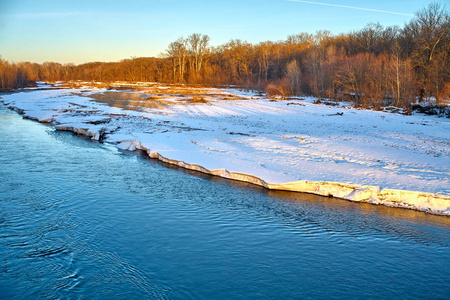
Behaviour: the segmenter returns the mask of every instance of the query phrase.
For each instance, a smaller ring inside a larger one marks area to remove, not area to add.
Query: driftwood
[[[343,114],[343,112],[339,112],[335,114],[329,114],[326,116],[342,116]]]

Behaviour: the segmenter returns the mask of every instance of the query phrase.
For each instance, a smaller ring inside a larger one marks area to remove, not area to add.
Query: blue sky
[[[185,37],[193,33],[209,34],[213,46],[221,45],[232,39],[240,39],[253,43],[284,40],[290,35],[302,32],[314,33],[318,30],[328,30],[335,34],[344,33],[363,28],[367,23],[378,22],[384,26],[397,25],[402,26],[411,19],[415,12],[425,7],[432,1],[414,0],[316,0],[305,1],[283,0],[231,0],[227,1],[179,0],[150,0],[108,1],[82,0],[72,1],[56,0],[0,0],[0,54],[3,59],[16,62],[25,61],[37,62],[52,61],[77,64],[90,61],[116,61],[134,56],[157,56],[166,49],[168,44],[181,36]],[[447,0],[437,0],[444,5]]]

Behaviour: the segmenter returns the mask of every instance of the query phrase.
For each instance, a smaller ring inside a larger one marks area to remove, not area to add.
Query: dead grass
[[[164,98],[163,96],[159,95],[152,95],[146,98],[147,101],[156,100],[160,100]]]
[[[144,92],[152,96],[149,96],[150,100],[158,100],[160,96],[165,98],[169,97],[176,97],[191,98],[193,99],[192,103],[205,103],[207,97],[214,97],[220,100],[247,100],[248,98],[233,94],[228,94],[226,95],[217,93],[213,90],[203,87],[196,87],[181,85],[168,85],[154,84],[154,83],[147,86],[117,86],[116,89],[123,89],[134,90]],[[201,97],[205,101],[199,100]]]
[[[219,93],[214,89],[186,86],[168,85],[164,85],[153,83],[146,85],[131,85],[120,83],[115,83],[111,84],[105,83],[68,82],[67,82],[66,86],[79,89],[91,85],[97,88],[105,88],[108,90],[92,94],[92,90],[81,91],[73,94],[91,98],[95,101],[101,103],[114,107],[139,111],[143,109],[164,109],[174,105],[187,105],[206,104],[213,100],[222,101],[249,100],[245,97],[231,93],[227,94]]]
[[[186,98],[191,98],[191,101],[186,101],[190,103],[206,103],[208,102],[207,98],[215,98],[219,100],[247,100],[248,98],[233,94],[224,94],[218,93],[209,88],[203,87],[198,87],[183,85],[166,85],[155,83],[142,83],[132,84],[124,82],[112,82],[114,83],[98,82],[69,81],[62,83],[62,87],[73,89],[78,89],[89,86],[97,88],[103,88],[115,94],[107,94],[110,92],[100,93],[104,95],[100,96],[94,95],[93,97],[97,100],[117,100],[114,98],[130,100],[130,96],[135,93],[125,92],[121,93],[118,91],[135,91],[137,95],[143,94],[138,92],[142,92],[148,95],[146,100],[159,100],[165,98],[179,97]],[[136,99],[135,96],[131,96],[131,99]]]
[[[162,99],[158,100],[149,100],[147,95],[143,93],[134,93],[107,91],[108,92],[88,94],[80,93],[74,93],[75,95],[87,97],[91,98],[95,101],[99,103],[106,104],[112,107],[122,108],[125,109],[139,111],[145,108],[154,109],[163,109],[170,105],[170,102]]]
[[[195,97],[191,97],[193,98],[188,101],[191,103],[206,103],[210,102],[203,97],[204,96],[193,96]]]

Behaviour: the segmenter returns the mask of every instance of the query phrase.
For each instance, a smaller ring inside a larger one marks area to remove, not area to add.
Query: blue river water
[[[92,142],[26,119],[0,104],[0,299],[305,299],[448,299],[450,292],[450,218],[401,209],[391,208],[296,193],[272,192],[253,186],[215,178],[166,166],[143,156],[124,152],[111,145]]]

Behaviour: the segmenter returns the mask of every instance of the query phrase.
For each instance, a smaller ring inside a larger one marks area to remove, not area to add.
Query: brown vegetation
[[[4,60],[0,56],[0,91],[6,91],[26,87],[33,84],[37,78],[35,71],[39,65],[37,64],[26,63],[16,64],[10,63]]]
[[[158,82],[175,84],[234,85],[262,90],[271,95],[284,97],[304,94],[338,100],[351,100],[357,105],[368,107],[390,106],[407,107],[414,101],[434,97],[438,102],[450,96],[450,19],[448,11],[440,4],[432,4],[417,13],[415,17],[403,27],[384,27],[379,24],[368,24],[363,30],[335,36],[326,31],[320,31],[313,35],[305,33],[289,36],[285,42],[264,42],[254,45],[238,40],[233,40],[218,47],[210,47],[208,35],[194,34],[170,43],[165,53],[160,58],[133,58],[114,63],[93,62],[79,65],[51,63],[47,62],[41,65],[28,63],[12,64],[0,59],[0,90],[13,89],[25,86],[34,80],[57,81],[79,80],[97,82],[125,81],[130,82]],[[188,90],[186,86],[178,85],[171,88],[173,94],[187,95],[202,94],[194,89]],[[156,89],[154,95],[167,93],[166,89]]]

